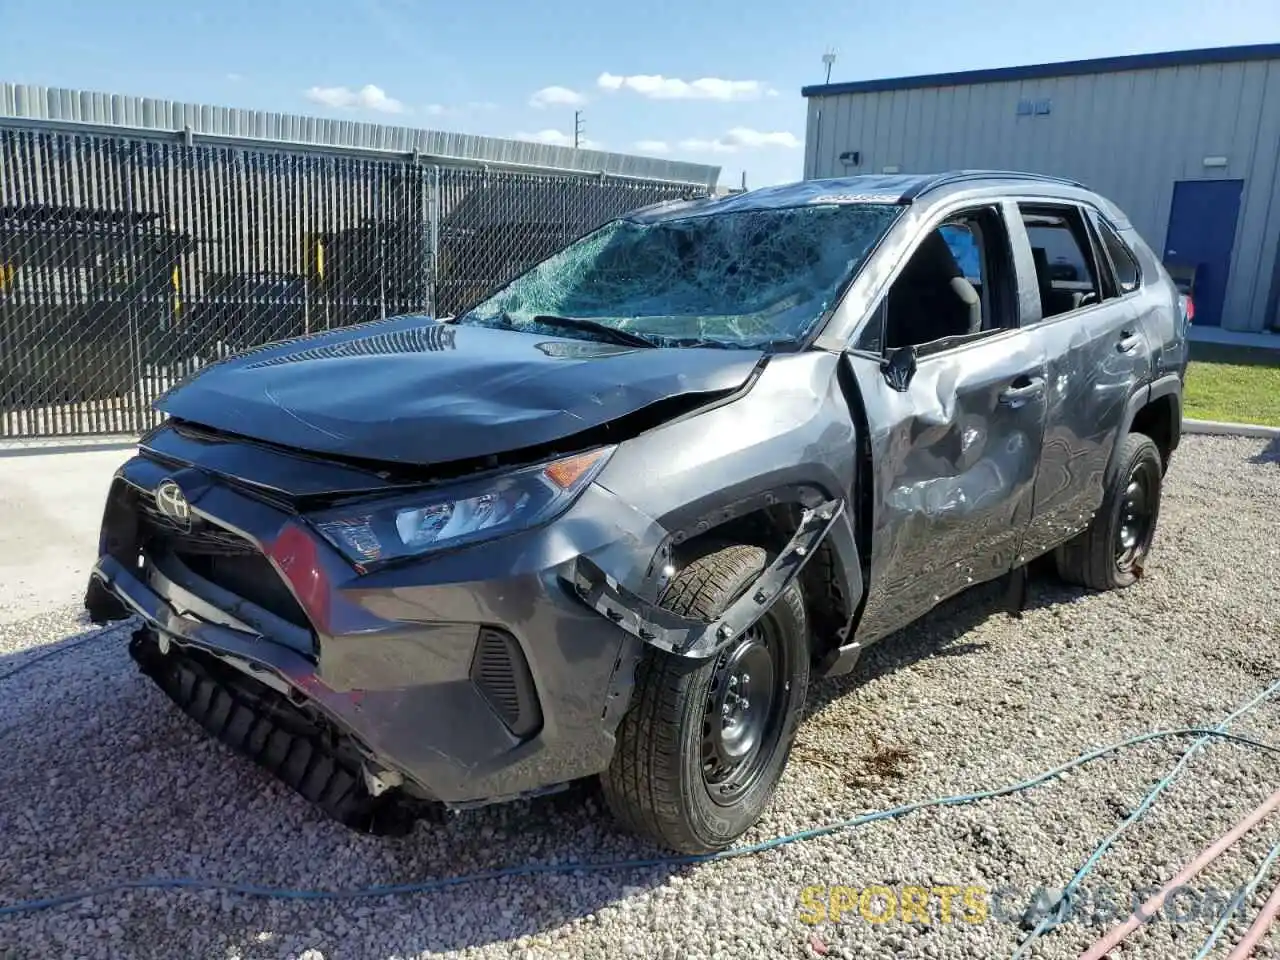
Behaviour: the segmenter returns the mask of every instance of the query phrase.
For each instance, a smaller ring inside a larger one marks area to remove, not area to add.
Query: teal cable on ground
[[[1133,812],[1099,845],[1073,877],[1052,910],[1041,919],[1012,955],[1014,960],[1021,960],[1036,939],[1060,925],[1080,884],[1118,838],[1144,815],[1159,795],[1176,780],[1192,757],[1213,740],[1233,741],[1280,755],[1280,748],[1259,741],[1225,732],[1231,723],[1280,691],[1279,680],[1211,728],[1192,728],[1158,731],[1137,736],[1084,754],[1028,780],[992,790],[935,798],[879,811],[709,855],[553,864],[527,864],[490,871],[405,884],[376,886],[343,890],[297,890],[192,878],[156,878],[127,881],[42,899],[22,901],[0,908],[0,919],[63,906],[91,898],[131,890],[172,890],[215,891],[249,897],[301,901],[325,901],[419,894],[507,877],[682,866],[746,856],[905,815],[930,807],[963,805],[1023,792],[1097,759],[1126,748],[1159,739],[1187,736],[1197,736],[1170,772],[1153,786]],[[1194,960],[1203,960],[1219,940],[1235,911],[1246,901],[1280,855],[1278,842],[1244,890],[1230,903]],[[70,651],[103,636],[104,631],[77,638],[37,654],[1,676],[0,682],[59,654]]]
[[[1054,907],[1041,918],[1014,952],[1012,960],[1021,960],[1026,956],[1035,940],[1045,933],[1059,926],[1069,911],[1073,898],[1081,883],[1117,839],[1143,816],[1159,795],[1177,779],[1193,756],[1216,737],[1221,738],[1230,724],[1241,716],[1253,710],[1280,690],[1280,679],[1219,722],[1216,726],[1199,737],[1183,754],[1177,763],[1146,795],[1140,803],[1130,814],[1093,852],[1068,883]],[[1227,739],[1239,739],[1228,735]]]
[[[1084,753],[1067,762],[1024,781],[991,790],[942,797],[898,806],[713,854],[574,863],[525,864],[483,872],[403,884],[364,887],[345,890],[299,890],[194,878],[155,878],[121,882],[47,898],[24,901],[0,907],[0,919],[63,906],[90,898],[131,890],[175,890],[218,891],[247,897],[304,901],[324,901],[373,898],[424,893],[507,877],[547,874],[566,874],[691,865],[746,856],[860,827],[878,821],[895,819],[926,808],[964,805],[1027,791],[1074,769],[1121,750],[1160,739],[1193,736],[1239,742],[1280,756],[1280,747],[1215,729],[1188,728],[1151,732]]]

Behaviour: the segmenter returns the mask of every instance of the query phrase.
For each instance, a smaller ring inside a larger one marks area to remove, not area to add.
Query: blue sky
[[[130,0],[100,4],[84,0],[0,0],[0,80],[98,90],[560,142],[572,136],[574,107],[581,108],[589,144],[622,152],[654,153],[723,166],[722,182],[736,183],[745,169],[751,187],[801,177],[805,112],[800,86],[821,81],[823,49],[839,50],[831,79],[837,81],[1197,47],[1280,41],[1280,4],[1274,0],[1071,0],[1065,2],[901,0],[848,3],[810,0],[656,0],[629,3],[535,0],[467,4],[464,0]]]

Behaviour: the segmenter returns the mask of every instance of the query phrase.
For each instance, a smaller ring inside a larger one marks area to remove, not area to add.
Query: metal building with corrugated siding
[[[1198,325],[1219,325],[1228,331],[1280,330],[1280,43],[1164,53],[812,86],[802,89],[808,103],[805,172],[806,178],[973,168],[1026,170],[1078,179],[1117,203],[1176,275],[1193,276]]]
[[[70,124],[81,131],[147,131],[180,134],[225,145],[237,142],[259,148],[269,143],[319,150],[338,150],[349,156],[364,151],[372,155],[411,154],[424,161],[536,173],[597,174],[613,178],[664,181],[715,188],[721,170],[718,166],[475,135],[296,114],[183,102],[167,99],[0,82],[0,126],[15,123],[23,128],[42,124],[61,129]]]

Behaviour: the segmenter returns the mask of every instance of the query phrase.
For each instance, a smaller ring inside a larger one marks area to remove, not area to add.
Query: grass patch
[[[1280,426],[1280,365],[1245,365],[1192,361],[1188,366],[1184,396],[1184,414],[1187,418],[1275,426]]]

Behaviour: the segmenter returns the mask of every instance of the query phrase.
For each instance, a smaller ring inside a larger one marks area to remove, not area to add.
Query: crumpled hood
[[[338,330],[262,348],[206,367],[159,398],[155,408],[173,417],[281,445],[341,456],[425,465],[485,456],[556,441],[676,396],[727,392],[743,386],[763,354],[759,351],[704,348],[644,349],[471,326],[457,326],[414,315]]]

